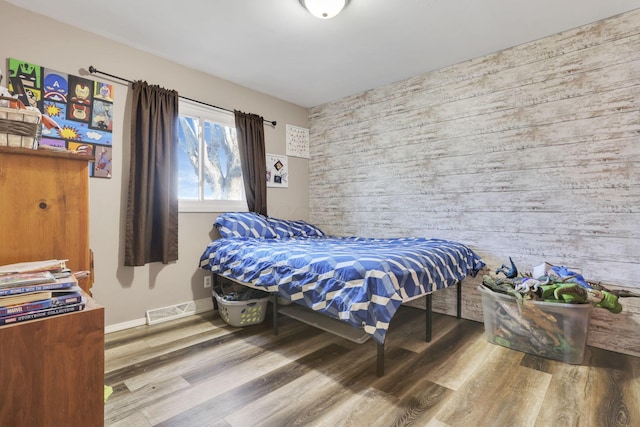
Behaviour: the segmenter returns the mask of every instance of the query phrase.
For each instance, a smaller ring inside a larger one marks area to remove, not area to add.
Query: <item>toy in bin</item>
[[[603,308],[613,313],[619,313],[623,310],[618,297],[635,297],[640,296],[626,291],[615,291],[607,289],[599,283],[588,281],[581,274],[566,267],[553,265],[546,263],[534,269],[535,278],[528,273],[519,277],[516,266],[510,258],[510,266],[504,265],[496,270],[496,276],[484,276],[482,285],[478,288],[482,296],[484,322],[487,339],[495,344],[532,354],[573,364],[582,363],[591,312],[593,307]],[[497,277],[501,272],[505,277]]]
[[[242,327],[262,323],[266,315],[267,304],[270,299],[269,293],[263,291],[234,284],[230,289],[223,286],[213,290],[213,295],[217,303],[220,316],[228,325],[236,327]]]

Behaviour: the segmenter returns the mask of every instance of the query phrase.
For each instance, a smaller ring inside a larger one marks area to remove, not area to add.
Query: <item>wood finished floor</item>
[[[282,316],[279,336],[273,336],[269,322],[241,329],[229,327],[213,312],[151,326],[145,326],[106,335],[106,384],[115,388],[105,407],[105,426],[219,426],[245,427],[250,426],[515,426],[640,426],[640,359],[587,346],[583,365],[570,365],[525,354],[488,343],[481,323],[434,314],[433,342],[424,343],[424,310],[403,306],[395,316],[387,336],[384,378],[375,376],[375,344],[371,341],[358,345]]]

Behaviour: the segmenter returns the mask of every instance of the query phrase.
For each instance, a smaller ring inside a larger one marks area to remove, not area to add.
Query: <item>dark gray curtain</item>
[[[179,96],[176,91],[166,89],[137,80],[133,85],[130,171],[126,223],[125,266],[140,266],[152,262],[160,261],[164,264],[178,260],[178,210],[177,177],[178,170],[177,155],[177,134]]]
[[[263,117],[253,114],[247,114],[236,110],[234,113],[239,147],[246,197],[249,211],[267,215],[266,170],[266,159],[264,133],[264,121]]]

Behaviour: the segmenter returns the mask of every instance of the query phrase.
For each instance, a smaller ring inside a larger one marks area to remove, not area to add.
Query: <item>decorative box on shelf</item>
[[[37,149],[41,131],[41,125],[42,115],[38,110],[26,109],[23,104],[19,100],[11,98],[0,98],[0,131],[0,146],[19,147]]]

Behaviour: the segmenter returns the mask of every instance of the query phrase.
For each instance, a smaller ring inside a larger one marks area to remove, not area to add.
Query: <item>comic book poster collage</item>
[[[109,84],[59,72],[41,66],[11,58],[8,58],[8,89],[27,106],[37,107],[42,112],[42,133],[39,145],[43,145],[93,155],[96,160],[90,168],[91,177],[111,178],[112,168],[113,87]]]

